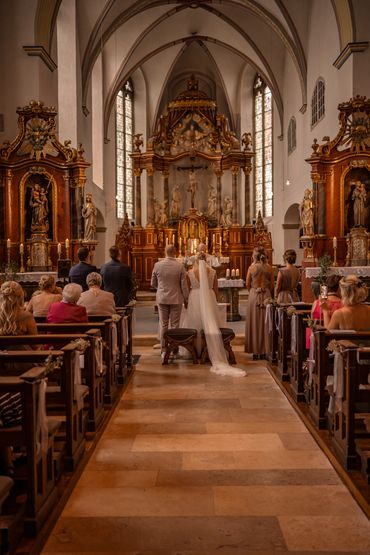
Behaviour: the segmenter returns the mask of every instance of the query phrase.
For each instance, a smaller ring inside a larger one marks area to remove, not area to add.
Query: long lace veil
[[[209,288],[206,264],[205,260],[199,260],[200,305],[202,324],[205,335],[209,357],[212,363],[211,371],[217,374],[235,376],[246,376],[246,371],[233,367],[229,365],[223,344],[222,337],[219,329],[218,308],[213,291]]]

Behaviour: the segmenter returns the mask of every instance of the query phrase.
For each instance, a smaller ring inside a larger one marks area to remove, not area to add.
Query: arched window
[[[293,116],[289,121],[288,130],[288,155],[292,153],[295,150],[296,146],[296,120]]]
[[[255,217],[257,217],[260,210],[262,217],[270,217],[273,213],[273,194],[272,171],[272,96],[269,87],[264,83],[258,74],[254,83],[254,134],[255,156],[254,191]]]
[[[133,121],[134,109],[133,102],[134,98],[132,81],[129,79],[116,97],[116,214],[117,218],[124,218],[126,212],[131,221],[134,217],[134,190],[133,167],[132,161],[130,154],[133,149]]]
[[[319,78],[315,86],[311,101],[311,128],[315,125],[324,117],[325,113],[325,83],[323,79]]]

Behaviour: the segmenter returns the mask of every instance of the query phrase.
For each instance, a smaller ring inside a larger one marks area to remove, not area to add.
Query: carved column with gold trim
[[[222,186],[222,177],[223,173],[222,170],[217,169],[215,172],[217,180],[217,219],[218,225],[220,222],[222,207],[222,202],[221,198]]]
[[[232,221],[233,225],[237,225],[238,223],[237,203],[238,199],[237,193],[238,179],[238,175],[240,170],[239,166],[232,166],[231,170],[232,174],[232,206],[233,204]]]
[[[142,225],[141,202],[141,175],[142,171],[139,167],[134,169],[135,181],[135,225],[141,227]]]
[[[147,171],[147,222],[146,226],[149,227],[153,226],[154,222],[154,168],[149,168],[145,171]]]
[[[245,185],[244,189],[245,207],[245,222],[243,222],[247,225],[251,223],[250,211],[250,179],[251,167],[244,167],[243,170],[245,179],[244,181]]]
[[[164,171],[162,171],[163,185],[164,197],[164,201],[166,205],[166,214],[168,219],[169,217],[169,175],[170,175],[168,170]]]

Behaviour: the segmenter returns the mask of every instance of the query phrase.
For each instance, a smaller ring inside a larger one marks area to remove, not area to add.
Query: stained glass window
[[[273,215],[273,198],[272,143],[272,98],[271,91],[258,74],[254,83],[254,147],[255,152],[254,165],[254,202],[255,216],[257,217],[260,210],[262,217],[268,217]]]
[[[116,214],[117,218],[124,218],[126,212],[130,220],[134,219],[134,191],[133,166],[130,154],[133,149],[133,114],[134,110],[133,101],[134,99],[132,82],[128,79],[123,88],[118,94],[116,98]]]
[[[322,119],[325,115],[325,83],[323,79],[319,78],[315,86],[311,101],[311,128]]]

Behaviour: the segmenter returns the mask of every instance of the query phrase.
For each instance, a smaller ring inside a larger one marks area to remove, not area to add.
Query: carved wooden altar
[[[166,243],[174,243],[178,251],[183,254],[192,244],[202,242],[207,243],[209,252],[219,251],[230,258],[230,267],[239,268],[241,275],[245,276],[254,246],[255,230],[249,223],[249,177],[251,172],[253,155],[249,133],[245,133],[241,142],[230,128],[226,117],[217,111],[217,104],[198,88],[198,81],[192,76],[188,81],[186,90],[167,106],[166,113],[160,116],[156,132],[147,142],[146,152],[142,152],[143,140],[140,134],[135,136],[132,156],[135,176],[135,227],[130,230],[120,230],[117,239],[123,258],[129,261],[142,289],[149,288],[153,264],[162,256]],[[241,226],[239,221],[240,193],[239,175],[243,173],[247,225]],[[147,207],[147,220],[144,228],[141,210],[141,174],[146,171]],[[227,172],[232,193],[225,195],[223,180]]]
[[[324,137],[325,143],[319,144],[315,138],[312,148],[313,153],[307,161],[311,166],[311,174],[313,185],[314,217],[314,234],[306,239],[304,266],[316,266],[318,259],[326,252],[334,259],[334,247],[337,246],[336,261],[338,266],[355,265],[356,260],[363,263],[369,260],[368,234],[370,227],[370,98],[357,96],[349,101],[339,104],[339,131],[335,138]],[[308,286],[305,291],[308,296]]]
[[[0,231],[0,245],[2,260],[9,262],[15,267],[28,271],[43,271],[56,269],[58,258],[73,258],[83,236],[81,209],[83,200],[83,190],[86,180],[85,172],[88,165],[84,158],[84,152],[81,145],[76,149],[70,146],[70,141],[65,141],[63,146],[56,137],[56,109],[44,106],[43,102],[31,101],[28,106],[17,109],[18,116],[18,135],[12,142],[6,141],[0,147],[0,210],[1,214]]]

